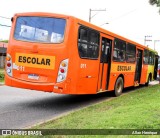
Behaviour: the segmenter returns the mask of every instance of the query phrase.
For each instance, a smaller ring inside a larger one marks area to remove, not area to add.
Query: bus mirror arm
[[[14,19],[12,16],[11,21],[13,24]]]

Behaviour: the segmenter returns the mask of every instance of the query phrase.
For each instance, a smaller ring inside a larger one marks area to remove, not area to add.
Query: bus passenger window
[[[87,42],[88,41],[87,38],[87,30],[86,30],[82,28],[81,30],[80,28],[79,35],[79,41],[82,42]]]
[[[114,44],[114,49],[113,60],[115,61],[124,62],[126,57],[125,58],[126,46],[126,42],[116,38]]]
[[[136,46],[132,44],[128,43],[127,42],[126,51],[126,61],[129,63],[135,63],[136,57],[135,59],[136,55]]]
[[[80,44],[79,42],[78,46],[79,44],[78,49],[79,47],[79,53],[81,57],[87,57],[87,44]]]
[[[149,51],[145,49],[144,51],[144,55],[143,60],[144,64],[148,64],[149,62]]]
[[[99,36],[96,32],[92,31],[91,30],[89,38],[90,42],[88,54],[90,55],[87,55],[91,58],[97,58],[98,56],[99,50],[98,46],[99,48]]]
[[[98,58],[99,52],[99,33],[95,31],[85,27],[80,27],[79,30],[78,42],[78,46],[79,54],[81,58],[96,59]]]
[[[150,65],[154,65],[154,53],[150,51],[149,54],[149,63]]]

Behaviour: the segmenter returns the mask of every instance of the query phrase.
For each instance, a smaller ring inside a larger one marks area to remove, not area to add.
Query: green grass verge
[[[72,113],[54,120],[32,127],[32,129],[159,129],[160,127],[160,92],[160,85],[154,85],[156,86],[145,87],[138,89],[135,90],[119,97],[114,98],[110,100],[107,100],[97,104],[84,108]],[[111,135],[104,135],[106,136],[100,135],[75,135],[71,135],[63,136],[65,135],[61,135],[59,136],[44,136],[48,138],[49,137],[68,138],[81,138],[83,137],[88,138],[92,138],[96,137],[99,138],[104,137],[117,138],[136,138],[134,137],[143,138],[150,138],[150,137],[154,138],[158,138],[160,136],[142,135],[133,136],[131,135]],[[29,136],[25,136],[26,138]],[[17,138],[17,136],[14,137]]]
[[[135,91],[130,93],[113,99],[109,101],[105,101],[101,103],[85,108],[73,113],[55,120],[51,121],[48,122],[35,127],[33,128],[44,129],[52,128],[57,129],[91,129],[159,129],[160,127],[160,85],[154,85],[156,86],[147,87],[136,90]]]
[[[5,74],[4,76],[5,72],[4,74],[4,69],[0,69],[0,82],[2,82],[3,84],[4,80]]]

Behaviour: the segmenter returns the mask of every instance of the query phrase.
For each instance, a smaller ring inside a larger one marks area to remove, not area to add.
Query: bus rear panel
[[[37,14],[30,13],[32,14],[16,14],[13,18],[13,22],[8,49],[7,55],[6,68],[6,80],[5,78],[6,85],[30,89],[52,92],[54,88],[60,87],[61,89],[58,88],[58,90],[62,90],[62,88],[65,88],[67,83],[64,84],[63,82],[69,82],[67,76],[69,64],[69,56],[68,52],[66,52],[68,48],[66,47],[67,43],[65,34],[68,30],[67,25],[67,17],[57,17],[55,16],[42,14],[41,16],[37,16]],[[54,86],[57,82],[60,86]]]

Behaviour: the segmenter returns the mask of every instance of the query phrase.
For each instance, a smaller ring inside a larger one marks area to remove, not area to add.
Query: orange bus
[[[114,90],[116,96],[119,96],[122,92],[124,87],[137,86],[140,84],[148,84],[149,80],[153,80],[148,77],[149,60],[152,60],[153,66],[155,66],[155,55],[159,55],[155,52],[150,58],[148,52],[151,50],[144,46],[123,37],[103,29],[87,22],[71,16],[49,13],[20,13],[13,16],[12,21],[12,25],[7,52],[5,81],[6,85],[16,87],[57,93],[64,94],[96,94],[102,92],[110,91]]]

